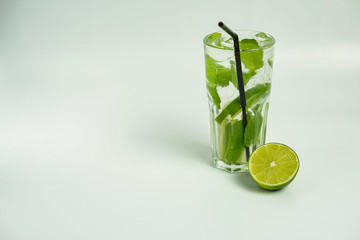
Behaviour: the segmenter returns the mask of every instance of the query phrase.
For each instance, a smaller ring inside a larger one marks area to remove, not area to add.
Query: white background
[[[259,1],[140,1],[0,0],[0,240],[132,239],[360,239],[360,161],[359,157],[360,113],[359,89],[360,85],[360,4],[358,0],[324,1]],[[281,191],[270,192],[260,189],[247,174],[229,174],[211,167],[208,110],[206,94],[202,38],[207,34],[218,30],[217,23],[220,19],[233,28],[259,30],[270,33],[276,38],[274,73],[268,124],[267,142],[283,142],[298,152],[301,163],[299,172],[293,183]]]

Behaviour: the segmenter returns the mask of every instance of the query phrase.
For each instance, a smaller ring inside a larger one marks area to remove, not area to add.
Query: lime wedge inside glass
[[[261,187],[268,190],[277,190],[282,188],[292,182],[296,175],[298,171],[299,167],[299,160],[297,154],[289,147],[283,144],[277,143],[268,143],[257,148],[251,155],[249,159],[248,165],[250,174],[256,183]]]

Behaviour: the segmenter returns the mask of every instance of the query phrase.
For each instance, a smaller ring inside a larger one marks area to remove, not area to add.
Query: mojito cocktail
[[[223,32],[212,33],[204,38],[206,78],[206,84],[209,103],[211,136],[212,155],[215,167],[231,172],[238,172],[247,171],[247,159],[245,147],[249,148],[250,154],[259,146],[265,143],[267,114],[269,106],[269,98],[271,87],[271,79],[273,64],[273,55],[275,40],[271,35],[262,32],[250,31],[236,31],[239,37],[240,51],[246,100],[247,126],[243,130],[243,120],[236,69],[233,42],[232,38],[227,34]]]

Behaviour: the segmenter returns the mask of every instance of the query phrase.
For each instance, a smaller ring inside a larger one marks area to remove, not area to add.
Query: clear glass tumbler
[[[270,93],[275,39],[270,35],[262,32],[254,31],[234,31],[239,35],[240,51],[246,100],[247,126],[243,131],[243,120],[236,69],[234,51],[232,38],[226,32],[217,32],[210,34],[204,38],[205,63],[206,71],[206,83],[210,115],[210,122],[212,155],[215,167],[231,172],[244,172],[248,171],[247,164],[247,156],[245,148],[248,147],[250,154],[259,146],[265,143],[266,127]]]

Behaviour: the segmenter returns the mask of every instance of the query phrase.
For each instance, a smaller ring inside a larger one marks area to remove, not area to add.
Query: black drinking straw
[[[241,61],[239,45],[239,40],[238,35],[226,26],[223,22],[219,22],[218,25],[227,33],[233,38],[235,55],[235,60],[236,64],[237,76],[239,89],[241,108],[242,106],[243,122],[243,127],[244,137],[245,135],[245,129],[247,125],[246,103],[246,100],[244,86],[242,71]],[[246,145],[245,147],[246,151],[246,155],[247,161],[249,158],[249,149]]]

